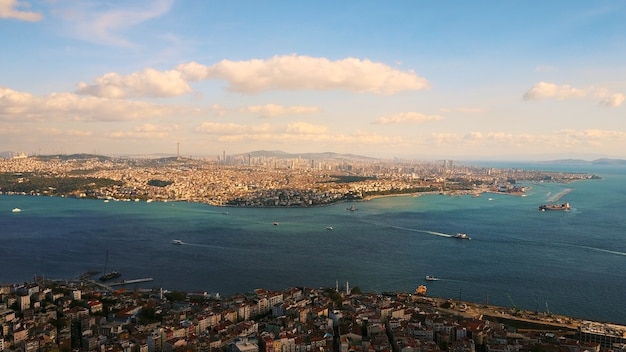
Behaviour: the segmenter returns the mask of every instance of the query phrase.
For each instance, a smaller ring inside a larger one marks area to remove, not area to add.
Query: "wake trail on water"
[[[604,249],[593,247],[587,246],[573,245],[567,244],[563,244],[561,245],[578,248],[591,250],[606,253],[613,254],[617,255],[626,256],[626,253],[622,252]]]
[[[626,252],[623,252],[594,247],[566,243],[560,242],[545,242],[533,240],[524,239],[520,238],[511,238],[509,239],[514,241],[514,242],[530,244],[531,245],[544,246],[548,244],[556,246],[573,248],[590,250],[603,253],[611,254],[615,255],[626,256]],[[498,242],[505,243],[508,241],[498,241]]]
[[[378,226],[397,229],[405,231],[413,232],[424,233],[437,236],[449,238],[453,237],[453,235],[443,233],[434,231],[417,229],[408,228],[400,226],[384,224],[383,223],[379,223],[363,220],[362,219],[363,222]]]
[[[251,252],[255,250],[237,247],[229,247],[214,245],[196,243],[182,242],[181,242],[180,246],[183,246],[198,247],[215,249],[224,250],[229,250],[245,252]]]

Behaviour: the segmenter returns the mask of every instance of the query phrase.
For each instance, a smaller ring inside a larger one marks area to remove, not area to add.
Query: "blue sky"
[[[626,157],[626,3],[618,1],[475,1],[469,2],[427,1],[345,1],[341,2],[142,0],[132,1],[0,0],[0,68],[0,151],[49,154],[54,153],[142,154],[175,153],[179,142],[181,155],[235,154],[258,150],[281,150],[294,153],[333,151],[373,156],[421,159],[549,159],[557,157]]]

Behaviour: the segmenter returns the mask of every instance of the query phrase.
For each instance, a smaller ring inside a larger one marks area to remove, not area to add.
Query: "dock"
[[[106,285],[111,286],[119,286],[124,285],[137,283],[148,282],[153,281],[153,278],[140,278],[138,279],[124,280],[116,282],[109,283]]]

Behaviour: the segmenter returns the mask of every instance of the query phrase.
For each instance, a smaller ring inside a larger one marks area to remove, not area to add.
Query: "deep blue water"
[[[74,278],[88,270],[103,270],[107,250],[109,254],[108,269],[122,272],[121,280],[152,276],[155,280],[140,287],[160,287],[173,290],[202,291],[227,295],[259,288],[282,289],[292,286],[325,287],[344,286],[346,281],[366,291],[413,291],[418,285],[427,284],[429,295],[511,306],[512,302],[519,307],[626,325],[626,167],[557,166],[562,170],[592,172],[604,178],[567,184],[533,183],[526,197],[483,193],[479,198],[433,195],[382,198],[356,203],[357,211],[347,211],[348,203],[308,209],[222,208],[183,202],[109,202],[46,197],[0,196],[0,283],[31,281],[35,274],[51,278]],[[539,212],[538,205],[548,202],[558,193],[572,189],[560,199],[571,203],[573,209],[566,212]],[[448,236],[463,231],[473,238],[470,242]],[[440,277],[438,282],[424,282],[425,274]],[[174,238],[187,243],[181,246],[170,244]],[[545,164],[532,167],[557,170]],[[22,213],[10,212],[15,207],[22,208]]]

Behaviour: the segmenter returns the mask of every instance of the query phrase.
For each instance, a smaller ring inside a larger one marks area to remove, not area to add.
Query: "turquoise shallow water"
[[[355,203],[357,211],[347,211],[348,203],[309,209],[275,209],[219,208],[190,203],[109,202],[45,197],[0,196],[0,282],[22,282],[38,275],[53,278],[73,278],[88,270],[103,270],[105,254],[109,250],[109,269],[122,272],[122,279],[153,277],[154,281],[139,286],[216,293],[227,295],[258,288],[281,289],[291,286],[334,287],[336,282],[343,286],[346,281],[367,291],[413,291],[419,284],[427,284],[429,295],[511,306],[511,301],[520,307],[597,320],[626,324],[626,167],[574,167],[569,170],[597,173],[604,179],[563,184],[535,183],[525,197],[485,194],[478,198],[436,195],[393,197]],[[573,209],[567,212],[539,212],[537,206],[568,190],[561,200],[571,202]],[[462,231],[473,237],[471,241],[456,240],[448,236]],[[440,277],[441,281],[425,282],[425,274]],[[186,245],[171,245],[172,239],[181,239]],[[14,206],[22,209],[21,213],[11,213]]]

